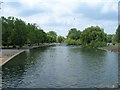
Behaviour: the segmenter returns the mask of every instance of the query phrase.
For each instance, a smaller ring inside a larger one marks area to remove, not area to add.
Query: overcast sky
[[[105,32],[111,34],[115,33],[116,28],[118,23],[118,0],[0,0],[1,1],[5,2],[3,3],[2,4],[2,8],[0,14],[0,15],[5,16],[13,16],[19,18],[20,18],[28,23],[36,23],[36,24],[47,32],[53,30],[59,35],[61,35],[66,36],[68,32],[71,28],[75,27],[82,31],[86,28],[92,25],[97,25],[103,28]]]

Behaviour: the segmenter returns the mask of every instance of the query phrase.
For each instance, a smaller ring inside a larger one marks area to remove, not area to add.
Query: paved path
[[[0,52],[0,66],[2,66],[3,65],[11,59],[15,57],[17,55],[23,52],[24,50],[10,49],[2,49]]]
[[[21,53],[28,49],[38,48],[43,47],[53,46],[57,44],[42,44],[38,46],[30,46],[32,47],[26,46],[21,49],[4,49],[0,50],[0,66],[2,66],[3,65],[16,56]]]

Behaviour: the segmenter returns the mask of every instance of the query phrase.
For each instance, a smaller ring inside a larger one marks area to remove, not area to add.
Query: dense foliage
[[[81,45],[85,47],[88,46],[97,48],[95,47],[99,47],[104,46],[108,43],[110,43],[117,44],[115,43],[120,42],[120,24],[118,27],[115,35],[109,34],[104,33],[104,30],[98,26],[92,26],[87,28],[81,32],[82,31],[78,30],[75,28],[70,29],[69,31],[66,39],[62,36],[57,36],[56,32],[52,31],[50,31],[46,33],[40,28],[35,24],[27,23],[23,21],[20,19],[12,17],[4,18],[6,17],[1,17],[2,19],[2,44],[5,48],[7,45],[7,49],[9,46],[13,46],[13,48],[16,48],[16,46],[20,46],[18,47],[20,48],[26,44],[31,46],[32,45],[38,45],[42,43],[56,43],[54,42],[62,43],[66,42],[69,45]]]
[[[106,44],[107,38],[107,34],[104,33],[104,30],[97,26],[92,26],[87,28],[82,32],[81,39],[82,45],[85,46],[98,47],[105,46]]]
[[[77,28],[74,28],[70,29],[68,34],[67,37],[66,43],[70,45],[80,45],[82,43],[80,41],[81,31],[76,29]]]
[[[112,39],[113,35],[112,34],[108,34],[107,37],[107,41],[108,43],[112,43]]]
[[[117,42],[117,38],[116,35],[113,35],[112,38],[112,43],[114,46]]]
[[[57,38],[57,42],[60,43],[64,43],[65,39],[63,36],[58,36]]]
[[[48,42],[48,38],[46,33],[40,28],[36,26],[36,24],[25,23],[25,22],[20,19],[12,17],[7,17],[9,18],[2,17],[2,44],[5,48],[6,45],[7,47],[12,46],[15,48],[17,47],[15,46],[19,46],[20,48],[24,45],[26,44],[31,45],[35,45],[33,44],[40,45],[38,44],[43,43]]]
[[[49,44],[50,43],[56,42],[57,36],[56,32],[52,31],[49,31],[47,34]]]
[[[95,47],[98,47],[105,46],[107,42],[107,34],[104,33],[104,30],[97,26],[93,26],[89,27],[84,30],[83,31],[82,33],[81,31],[76,29],[77,28],[72,28],[69,32],[67,36],[67,41],[66,39],[67,44],[72,45],[80,45],[80,44],[85,47],[88,46],[97,48]]]

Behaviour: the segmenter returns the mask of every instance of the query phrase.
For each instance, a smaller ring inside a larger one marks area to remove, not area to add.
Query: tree
[[[77,28],[73,28],[71,29],[70,29],[68,34],[67,37],[68,38],[75,40],[81,39],[80,38],[81,33],[80,30],[75,29]]]
[[[108,34],[107,37],[107,41],[108,43],[112,43],[112,39],[113,35],[112,34]]]
[[[49,36],[53,36],[56,37],[57,35],[55,31],[50,31],[47,33]]]
[[[56,32],[52,31],[49,31],[47,34],[48,40],[46,40],[50,43],[56,42],[57,36]]]
[[[68,34],[67,37],[66,43],[70,45],[80,45],[81,43],[80,39],[81,33],[81,31],[76,29],[77,28],[73,28],[71,29],[70,29]]]
[[[106,45],[107,38],[107,34],[104,33],[104,30],[97,26],[93,26],[86,28],[82,33],[81,37],[82,45],[85,46],[96,47],[94,48],[104,46]]]
[[[9,44],[8,41],[9,36],[9,32],[7,27],[8,27],[7,23],[7,19],[4,17],[2,17],[2,26],[3,24],[2,29],[2,42],[3,46],[5,46]]]
[[[117,37],[118,36],[114,35],[112,37],[112,43],[114,46],[117,42]]]
[[[15,27],[14,32],[15,33],[14,37],[13,37],[16,43],[20,48],[26,43],[27,39],[26,26],[25,22],[20,19],[16,19],[15,23]]]
[[[9,18],[2,17],[2,44],[4,47],[7,46],[9,47],[9,45],[13,45],[14,49],[17,46],[19,46],[20,49],[23,45],[28,44],[38,44],[39,46],[39,43],[43,43],[47,41],[47,34],[40,28],[35,24],[33,24],[27,23],[20,19],[12,17],[7,17]],[[50,32],[51,35],[55,35],[54,34]]]
[[[27,29],[26,28],[27,32],[27,43],[31,45],[30,46],[36,42],[36,33],[35,32],[36,28],[34,24],[32,24],[28,23],[26,27]]]
[[[63,43],[65,39],[63,36],[58,36],[57,39],[58,44],[59,43]]]
[[[36,29],[36,43],[38,43],[38,45],[41,43],[45,42],[46,40],[47,35],[46,34],[42,29],[38,29],[37,31]]]

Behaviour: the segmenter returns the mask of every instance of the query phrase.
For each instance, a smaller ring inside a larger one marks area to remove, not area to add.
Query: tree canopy
[[[58,36],[57,39],[58,44],[59,43],[63,43],[65,40],[64,36]]]
[[[82,32],[81,37],[81,41],[83,46],[85,46],[98,47],[105,46],[106,44],[107,39],[107,35],[108,34],[104,33],[104,30],[97,26],[92,26],[87,28]]]
[[[39,45],[40,43],[44,43],[48,42],[48,38],[46,33],[40,28],[35,24],[33,24],[27,23],[23,21],[20,19],[12,17],[4,18],[6,17],[1,17],[2,19],[2,45],[5,46],[9,47],[11,45],[15,48],[17,46],[19,46],[21,48],[23,45],[28,44],[32,45],[35,44]]]
[[[2,21],[2,45],[5,47],[13,46],[15,48],[17,46],[21,47],[20,48],[26,44],[31,45],[39,45],[41,43],[52,43],[56,42],[61,43],[65,41],[68,45],[80,45],[85,46],[98,47],[105,46],[107,42],[110,43],[112,42],[114,45],[116,42],[120,42],[120,25],[118,26],[116,31],[116,35],[106,34],[103,29],[98,26],[93,26],[86,28],[84,29],[86,30],[81,31],[76,28],[71,28],[69,31],[66,39],[62,36],[57,36],[57,33],[54,31],[44,32],[44,30],[40,28],[35,24],[27,23],[24,21],[20,19],[14,17],[10,17],[6,18],[5,17],[1,17]]]
[[[112,34],[108,34],[107,37],[107,41],[108,43],[112,43],[112,39],[113,35]]]
[[[47,34],[48,38],[48,42],[51,43],[56,42],[57,36],[56,32],[54,31],[49,31]]]
[[[76,29],[77,28],[73,28],[69,30],[67,37],[66,43],[70,45],[80,45],[82,43],[80,41],[81,31]]]

